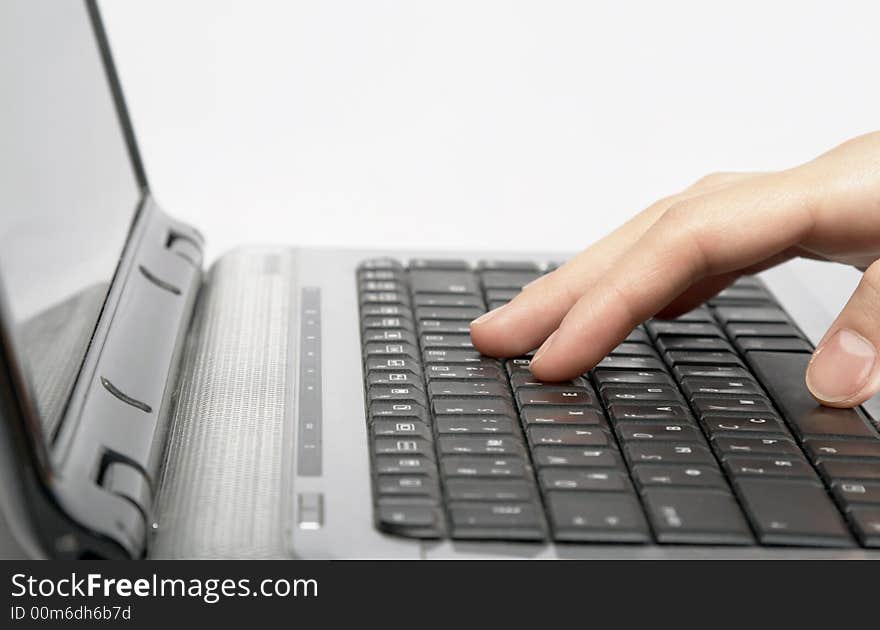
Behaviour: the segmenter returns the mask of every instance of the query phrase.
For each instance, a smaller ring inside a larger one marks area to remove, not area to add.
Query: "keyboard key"
[[[419,355],[418,347],[413,344],[400,342],[392,343],[369,343],[365,346],[364,355],[368,357],[401,356],[405,355],[407,358],[418,359]]]
[[[411,331],[400,329],[373,329],[365,331],[364,336],[365,342],[400,342],[409,343],[415,345],[417,342],[415,337]]]
[[[484,365],[489,367],[498,366],[497,360],[481,355],[477,350],[457,349],[427,349],[423,351],[423,357],[426,364],[467,364]]]
[[[678,389],[674,387],[660,385],[654,386],[649,384],[640,386],[628,384],[609,385],[602,389],[603,398],[607,403],[616,402],[633,404],[642,402],[663,401],[678,403],[682,402]]]
[[[494,365],[453,365],[433,364],[425,367],[425,374],[428,381],[436,380],[461,379],[498,380],[503,378],[500,368]]]
[[[742,362],[737,355],[730,352],[709,352],[687,351],[672,351],[666,353],[667,360],[674,366],[685,365],[714,366],[741,366]]]
[[[409,272],[409,280],[411,289],[414,294],[424,293],[431,294],[445,293],[460,294],[473,294],[477,295],[481,293],[475,275],[468,271],[444,270],[427,270],[415,269]]]
[[[753,537],[736,501],[729,492],[712,489],[677,489],[652,487],[642,490],[642,497],[659,543],[740,545],[753,543]]]
[[[404,319],[410,324],[412,320],[412,312],[409,307],[401,305],[389,305],[381,304],[379,305],[370,305],[364,306],[361,310],[361,316],[365,318],[370,317],[382,318],[389,317],[396,317]]]
[[[441,468],[444,475],[448,477],[487,477],[516,478],[523,477],[528,473],[528,469],[523,459],[519,458],[471,457],[452,457],[443,457],[441,464]]]
[[[597,366],[599,370],[610,369],[633,370],[639,371],[646,370],[655,370],[663,372],[667,369],[659,359],[648,357],[629,357],[607,356],[601,360]]]
[[[454,538],[514,539],[540,540],[545,537],[543,520],[536,503],[489,503],[463,502],[461,503],[452,503],[449,510],[452,522]]]
[[[716,351],[733,352],[733,347],[725,340],[718,337],[701,337],[669,336],[663,335],[658,338],[658,346],[663,352],[676,351]]]
[[[715,309],[715,316],[724,324],[733,322],[764,323],[788,323],[789,319],[782,310],[773,306],[759,307],[743,306],[724,306]]]
[[[411,419],[423,423],[429,422],[429,417],[426,409],[420,405],[407,402],[380,401],[371,403],[369,407],[369,414],[372,419],[390,418]]]
[[[436,474],[436,464],[431,460],[422,456],[399,456],[383,455],[376,458],[375,463],[375,469],[378,474],[426,474],[431,473]]]
[[[817,467],[824,478],[830,482],[838,480],[847,479],[869,480],[880,481],[880,462],[867,460],[857,461],[852,461],[829,458],[823,458],[818,461]]]
[[[477,265],[478,271],[514,271],[539,272],[540,268],[535,262],[531,261],[491,260],[480,260]]]
[[[624,452],[632,465],[643,463],[689,464],[697,464],[712,465],[715,461],[714,457],[707,447],[698,444],[686,443],[672,443],[658,442],[656,443],[630,443],[624,445]]]
[[[744,477],[737,480],[734,485],[761,543],[771,545],[832,546],[852,546],[852,540],[840,514],[834,506],[824,489],[818,482],[783,480]]]
[[[431,381],[428,386],[428,391],[431,396],[476,397],[483,397],[488,396],[492,397],[505,398],[510,396],[508,387],[503,383],[496,381],[480,381],[471,379],[462,381],[440,380]]]
[[[584,449],[572,447],[556,447],[538,446],[533,451],[536,465],[541,468],[546,467],[568,467],[615,468],[622,464],[617,451],[612,448],[590,448]]]
[[[404,505],[384,505],[379,508],[378,526],[382,530],[392,534],[421,537],[439,537],[442,533],[442,513],[439,508],[427,505]]]
[[[741,337],[736,340],[736,344],[741,352],[757,351],[804,352],[812,353],[813,349],[811,345],[803,339],[795,338],[761,337]]]
[[[398,372],[407,371],[416,374],[421,374],[421,365],[414,359],[404,357],[398,358],[372,357],[367,359],[365,368],[369,371],[383,371]]]
[[[432,404],[435,415],[469,415],[473,416],[496,415],[503,415],[516,418],[516,413],[511,403],[502,398],[478,397],[466,397],[464,398],[434,398]]]
[[[773,323],[765,324],[732,323],[727,325],[726,329],[729,335],[734,338],[743,337],[789,337],[800,338],[801,334],[795,327],[788,324]]]
[[[408,318],[399,316],[373,316],[365,317],[362,322],[362,327],[367,330],[386,330],[391,329],[398,330],[400,329],[409,331],[413,331],[413,324]]]
[[[603,542],[635,542],[644,543],[650,541],[650,534],[638,499],[631,493],[591,492],[574,492],[554,491],[547,493],[547,501],[554,538],[559,541]]]
[[[784,423],[773,415],[747,416],[732,416],[720,414],[710,414],[703,417],[703,425],[712,437],[724,435],[736,436],[734,435],[746,436],[768,435],[779,437],[789,437],[790,433]]]
[[[608,406],[610,416],[614,422],[630,421],[641,421],[687,422],[692,419],[690,412],[687,408],[680,404],[663,404],[655,405],[643,404],[639,405],[612,403]]]
[[[473,346],[470,335],[460,334],[451,334],[447,335],[433,334],[423,334],[421,337],[421,344],[424,349],[462,349],[473,350]]]
[[[539,478],[541,486],[545,492],[556,490],[582,491],[599,491],[626,492],[632,489],[628,476],[625,472],[618,470],[606,470],[563,468],[549,468],[540,471]]]
[[[634,385],[638,384],[647,385],[662,385],[673,386],[672,380],[666,373],[659,371],[637,371],[596,369],[595,374],[595,379],[601,389],[612,384],[625,384]]]
[[[529,283],[537,279],[542,274],[532,271],[485,271],[479,275],[485,289],[520,289]]]
[[[719,366],[700,366],[682,365],[674,367],[673,371],[679,379],[684,379],[690,377],[736,379],[752,379],[751,375],[743,367]]]
[[[832,457],[873,458],[877,460],[875,465],[880,466],[880,440],[843,440],[810,438],[805,441],[804,445],[807,453],[814,460],[824,457]]]
[[[530,443],[534,446],[544,445],[549,446],[594,446],[598,447],[610,445],[612,441],[608,433],[599,427],[571,427],[531,426],[526,430]]]
[[[701,431],[695,425],[664,423],[642,423],[622,422],[615,426],[618,435],[623,442],[670,441],[704,444],[705,439]]]
[[[515,397],[521,406],[530,405],[552,405],[556,406],[567,405],[585,406],[595,402],[592,394],[586,388],[546,387],[525,387],[517,389]]]
[[[434,270],[445,271],[449,270],[458,271],[466,271],[470,269],[469,265],[465,260],[447,259],[432,259],[418,258],[409,260],[409,268],[416,270]]]
[[[523,456],[525,452],[524,447],[519,438],[504,436],[481,437],[473,436],[442,436],[438,438],[440,452],[445,455],[514,455]]]
[[[435,419],[436,430],[438,434],[486,434],[519,435],[518,423],[513,418],[497,415],[488,415],[486,416],[441,416]]]
[[[394,386],[403,385],[418,389],[424,389],[421,376],[422,375],[407,371],[402,371],[398,372],[381,370],[373,370],[368,372],[367,382],[369,387],[376,386]]]
[[[504,302],[508,302],[516,297],[521,291],[517,289],[491,289],[486,291],[486,299],[491,302],[497,301]]]
[[[379,495],[384,497],[395,496],[416,496],[427,497],[434,500],[439,499],[440,491],[436,478],[426,475],[378,475],[377,488]]]
[[[569,406],[560,407],[544,405],[527,406],[522,409],[521,415],[523,423],[527,425],[580,425],[606,427],[607,422],[603,413],[597,409],[585,407]]]
[[[651,346],[641,343],[636,343],[624,342],[617,346],[610,354],[616,356],[633,356],[652,357],[657,358],[658,356],[657,352]]]
[[[660,486],[687,487],[709,487],[721,489],[728,489],[728,484],[720,471],[716,466],[698,465],[674,465],[638,464],[632,468],[633,478],[641,487]]]
[[[514,389],[518,389],[522,387],[539,387],[551,389],[555,387],[574,388],[589,388],[586,380],[580,377],[574,380],[556,383],[545,383],[540,381],[528,370],[515,369],[511,371],[510,381],[511,385]]]
[[[374,440],[374,451],[376,455],[390,455],[423,456],[433,460],[435,458],[433,445],[430,441],[417,438],[412,439],[400,438],[382,438]]]
[[[852,481],[839,481],[832,484],[832,492],[841,504],[849,507],[855,504],[876,504],[880,505],[880,483],[865,482],[854,480]]]
[[[811,479],[816,479],[816,473],[802,456],[774,457],[743,455],[727,456],[723,462],[726,469],[731,476],[735,478],[746,476],[751,477],[775,477]]]
[[[446,494],[451,501],[530,501],[537,495],[533,482],[520,479],[468,479],[452,478],[445,481]]]
[[[704,323],[692,322],[681,322],[652,320],[645,325],[653,336],[685,336],[708,337],[715,337],[724,338],[723,334],[717,325]]]
[[[379,437],[406,437],[413,436],[422,438],[429,440],[433,437],[430,429],[426,424],[419,422],[411,422],[387,420],[377,420],[372,423],[371,428],[374,436]]]
[[[418,320],[463,320],[470,321],[478,317],[486,311],[481,307],[457,307],[435,306],[418,306],[415,310],[415,318]]]
[[[426,398],[424,392],[412,386],[406,385],[399,386],[385,385],[377,385],[369,388],[368,393],[368,399],[371,401],[406,401],[426,407],[427,405]]]
[[[753,380],[748,378],[740,379],[687,377],[682,380],[682,388],[689,397],[702,394],[709,395],[762,395],[764,390]]]
[[[773,408],[769,401],[762,396],[751,396],[723,397],[699,394],[692,397],[691,402],[699,414],[724,413],[765,414],[774,412]]]
[[[880,507],[858,507],[851,510],[847,515],[849,520],[852,525],[861,544],[867,547],[880,547]]]
[[[485,311],[485,305],[483,299],[479,295],[456,294],[440,294],[420,293],[413,296],[413,304],[417,307],[465,307],[476,308]]]
[[[715,437],[711,441],[717,452],[722,458],[727,455],[760,455],[785,456],[800,455],[800,449],[792,440],[781,437]]]
[[[418,330],[420,334],[470,334],[470,321],[465,320],[422,319],[418,321]]]

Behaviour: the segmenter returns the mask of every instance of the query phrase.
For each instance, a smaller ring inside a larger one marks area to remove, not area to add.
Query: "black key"
[[[801,454],[800,448],[792,440],[782,437],[714,437],[711,442],[722,459],[727,455],[760,455],[783,456],[796,456]]]
[[[658,442],[654,443],[632,443],[624,445],[624,450],[628,458],[633,465],[640,463],[691,464],[699,464],[710,465],[714,464],[715,460],[710,450],[703,445],[688,443],[673,443]]]
[[[680,380],[688,377],[738,379],[751,379],[752,377],[743,367],[717,366],[702,366],[683,365],[674,367],[673,371]]]
[[[520,289],[527,284],[537,279],[542,274],[532,271],[487,271],[480,274],[483,286],[487,289]]]
[[[359,291],[364,292],[396,292],[405,290],[406,287],[402,281],[396,279],[382,280],[364,279],[359,284]]]
[[[737,323],[732,323],[727,325],[726,329],[729,335],[734,338],[745,337],[787,337],[800,338],[801,334],[795,327],[788,324],[775,323],[763,324]]]
[[[402,456],[382,455],[375,458],[375,469],[378,474],[436,474],[436,465],[434,461],[422,456]]]
[[[425,334],[421,336],[421,344],[423,348],[428,349],[432,348],[439,349],[464,349],[473,350],[473,346],[470,335],[460,334],[451,334],[447,335],[433,334]]]
[[[478,295],[456,294],[439,294],[419,293],[414,296],[413,302],[416,307],[467,307],[476,308],[485,311],[485,305],[482,298]]]
[[[405,307],[409,302],[408,296],[405,291],[384,291],[382,292],[365,292],[360,294],[360,302],[362,305],[377,304],[397,304]]]
[[[454,365],[432,364],[425,367],[426,378],[430,381],[436,380],[459,379],[498,380],[503,378],[499,367],[492,365]]]
[[[404,357],[418,360],[419,356],[419,352],[416,345],[404,342],[375,342],[366,344],[364,350],[364,355],[368,357]]]
[[[454,457],[444,457],[441,462],[443,474],[448,477],[484,477],[517,478],[525,476],[528,470],[523,459],[519,458],[471,457]]]
[[[435,422],[438,434],[518,434],[518,423],[509,417],[494,415],[485,416],[439,416]]]
[[[789,437],[790,433],[785,425],[781,420],[770,414],[750,416],[735,416],[711,414],[702,418],[703,425],[711,436],[727,435],[732,436],[751,436],[766,435],[776,437]]]
[[[521,414],[523,422],[527,425],[585,425],[606,427],[607,423],[603,413],[599,410],[594,408],[569,406],[559,407],[541,405],[537,406],[528,406],[523,408]]]
[[[374,441],[374,451],[376,455],[396,455],[412,457],[420,455],[434,460],[434,449],[432,443],[426,440],[417,438],[381,438]]]
[[[671,336],[663,335],[659,337],[657,344],[660,349],[665,352],[674,351],[719,351],[732,352],[733,348],[727,341],[718,337],[701,337]]]
[[[721,397],[701,394],[692,397],[691,401],[694,407],[701,415],[717,413],[721,414],[740,413],[753,415],[773,413],[772,405],[762,396]]]
[[[530,501],[535,497],[536,493],[533,482],[520,479],[476,479],[452,478],[445,481],[446,494],[451,501]]]
[[[515,271],[536,272],[541,271],[539,267],[534,261],[488,260],[480,260],[477,265],[477,269],[481,271]]]
[[[831,458],[823,458],[818,461],[817,467],[821,473],[829,482],[838,480],[847,479],[869,480],[880,481],[880,461],[872,461],[868,460],[854,461],[842,460]]]
[[[626,337],[625,341],[631,343],[637,343],[650,344],[650,339],[648,335],[644,329],[640,327],[633,329],[633,331]]]
[[[657,358],[658,356],[656,352],[651,346],[641,343],[624,342],[617,346],[610,354],[616,356],[633,356],[652,357]]]
[[[410,343],[415,345],[417,342],[414,334],[410,331],[402,329],[371,329],[364,332],[364,341],[368,343],[371,342],[399,342]]]
[[[705,439],[701,431],[693,425],[669,423],[641,422],[620,422],[615,428],[622,442],[667,441],[683,442],[705,444]]]
[[[772,302],[773,298],[767,291],[761,288],[739,287],[730,287],[719,292],[715,297],[710,300],[710,304],[733,304],[747,302]]]
[[[664,321],[652,320],[645,325],[654,336],[666,335],[685,336],[708,337],[717,337],[724,338],[723,334],[717,325],[697,322],[686,322]]]
[[[746,395],[753,394],[762,395],[763,391],[755,381],[749,378],[742,379],[707,378],[691,377],[687,377],[682,380],[682,388],[689,397],[701,394],[712,395]]]
[[[547,494],[548,509],[555,539],[560,541],[633,542],[650,542],[650,534],[638,499],[631,493],[591,492],[569,492],[555,491]]]
[[[742,276],[735,281],[732,287],[749,288],[763,288],[765,286],[761,280],[755,276],[748,275],[746,276]]]
[[[486,299],[489,301],[494,301],[507,302],[515,298],[520,292],[518,289],[491,289],[486,292]]]
[[[434,294],[441,293],[464,294],[481,294],[475,275],[468,271],[455,271],[427,270],[415,269],[410,272],[409,277],[411,290],[415,294],[421,293]]]
[[[380,280],[399,279],[405,277],[405,272],[398,262],[399,267],[390,267],[378,269],[359,268],[357,272],[357,277],[362,280]]]
[[[599,383],[600,389],[611,384],[623,384],[664,385],[673,386],[672,381],[668,375],[663,372],[657,371],[640,371],[610,370],[598,369],[594,374],[596,382]]]
[[[614,468],[619,466],[621,462],[617,451],[610,448],[587,448],[538,446],[533,451],[535,461],[538,467],[567,467]]]
[[[361,262],[358,266],[358,270],[400,270],[403,268],[400,262],[391,258],[383,257],[381,258],[369,259]]]
[[[427,423],[429,419],[426,409],[420,405],[407,402],[380,401],[371,403],[369,407],[369,411],[370,417],[374,419],[391,418],[404,418],[416,420]]]
[[[525,453],[523,445],[519,438],[504,436],[494,436],[488,437],[466,436],[455,437],[451,436],[441,436],[438,440],[440,452],[445,455],[517,455],[521,456]]]
[[[542,382],[536,379],[529,370],[513,369],[511,372],[510,382],[512,387],[516,389],[529,386],[547,388],[561,387],[568,388],[589,388],[587,381],[581,377],[568,381],[552,383],[548,383]]]
[[[802,339],[794,338],[752,337],[741,337],[736,340],[736,344],[741,352],[759,351],[800,352],[812,352],[813,348],[809,343]]]
[[[660,404],[654,405],[646,404],[638,405],[611,403],[608,407],[610,416],[614,422],[631,421],[656,421],[685,422],[692,419],[689,409],[680,404]]]
[[[751,544],[753,540],[749,527],[732,495],[728,492],[714,489],[679,489],[650,487],[642,490],[642,497],[658,542],[680,544],[719,544],[728,545]]]
[[[411,436],[420,437],[429,440],[433,437],[430,429],[425,423],[388,420],[378,420],[373,422],[371,428],[375,437],[406,437]]]
[[[612,443],[609,434],[601,428],[577,426],[568,427],[546,426],[530,426],[527,430],[530,443],[534,446],[581,446],[604,447]]]
[[[629,478],[625,472],[618,470],[606,470],[563,468],[550,468],[540,471],[539,481],[545,492],[557,490],[582,491],[600,491],[623,492],[631,491],[632,487]]]
[[[727,482],[717,467],[702,465],[672,465],[638,464],[633,467],[632,472],[636,483],[643,487],[659,486],[680,487],[709,487],[721,489],[728,489]]]
[[[361,315],[363,318],[372,317],[396,317],[403,318],[410,322],[412,321],[412,311],[408,306],[398,305],[387,305],[381,304],[379,305],[370,305],[364,306],[361,310]]]
[[[629,404],[639,404],[645,402],[669,402],[678,403],[682,402],[678,389],[670,386],[653,386],[649,385],[640,386],[626,385],[608,385],[602,389],[603,398],[607,404],[614,402]]]
[[[463,320],[470,321],[478,317],[486,311],[481,307],[460,307],[438,306],[420,306],[415,308],[415,316],[417,320]]]
[[[374,330],[396,329],[412,331],[413,326],[410,320],[406,317],[394,316],[384,316],[373,316],[365,317],[362,321],[362,328],[369,330]]]
[[[665,354],[667,358],[674,366],[687,365],[712,366],[742,366],[742,362],[737,355],[729,352],[708,352],[686,351],[672,351]]]
[[[851,409],[836,409],[820,406],[810,394],[806,387],[803,376],[811,357],[811,354],[762,352],[750,352],[747,359],[785,418],[796,432],[803,437],[812,436],[820,437],[829,436],[878,438],[877,431],[870,427],[858,411]]]
[[[366,369],[369,371],[388,371],[392,372],[407,371],[417,374],[421,373],[421,365],[414,360],[403,357],[396,358],[384,357],[371,357],[366,360]]]
[[[369,386],[385,385],[392,386],[404,385],[418,389],[424,389],[421,375],[408,371],[397,372],[382,370],[373,370],[368,373],[367,381]]]
[[[586,388],[571,388],[547,386],[543,387],[525,387],[517,389],[515,396],[520,406],[531,405],[553,405],[557,406],[570,405],[582,406],[594,404],[594,397]]]
[[[451,320],[429,319],[423,319],[418,321],[418,329],[421,334],[470,334],[470,321],[466,320]]]
[[[463,502],[451,504],[449,510],[453,526],[453,538],[542,540],[545,536],[542,516],[536,503],[489,503]]]
[[[453,364],[474,364],[490,366],[498,366],[497,360],[481,355],[477,350],[456,349],[452,350],[438,349],[428,349],[423,352],[423,358],[426,364],[450,363]]]
[[[662,372],[666,370],[665,366],[659,359],[648,357],[627,357],[607,356],[599,362],[596,368],[602,370],[609,369],[632,370],[640,371],[645,370],[656,370]]]
[[[370,401],[407,401],[427,407],[426,396],[423,391],[415,387],[407,385],[398,386],[384,385],[378,385],[369,388],[368,397]]]
[[[434,398],[432,404],[435,415],[471,415],[475,416],[494,415],[505,415],[509,417],[516,417],[516,413],[511,403],[501,398],[477,397],[470,397],[466,398]]]
[[[880,547],[880,506],[876,507],[859,507],[849,510],[848,517],[862,545],[868,547]]]
[[[409,267],[413,270],[435,270],[442,271],[453,270],[457,271],[462,270],[469,270],[470,266],[466,261],[454,259],[433,259],[417,258],[409,261]]]
[[[377,492],[381,497],[400,496],[416,496],[427,497],[431,499],[438,499],[440,495],[439,487],[436,478],[426,475],[378,475],[377,482]]]
[[[765,323],[788,323],[789,319],[781,309],[771,306],[764,307],[740,306],[724,306],[715,309],[715,316],[724,324],[732,322]]]
[[[681,322],[689,322],[712,323],[714,322],[712,315],[706,307],[698,307],[688,312],[678,316],[672,321]]]
[[[507,304],[509,302],[505,300],[490,300],[487,305],[487,309],[491,311],[491,310],[495,310]]]
[[[392,504],[380,506],[378,514],[378,527],[382,530],[394,535],[425,537],[439,537],[442,532],[442,512],[439,508],[428,505],[410,505],[404,504],[396,505]]]
[[[762,477],[804,479],[816,479],[816,473],[802,456],[785,456],[775,457],[744,455],[733,455],[724,458],[723,464],[730,475],[735,478],[746,476],[751,477]]]
[[[510,394],[507,385],[497,381],[481,381],[472,379],[459,381],[443,380],[435,380],[430,382],[428,386],[428,392],[432,397],[437,396],[472,396],[481,397],[488,396],[504,398],[509,398]]]
[[[865,482],[854,480],[852,481],[843,481],[835,482],[832,486],[832,492],[841,504],[847,506],[851,506],[855,504],[875,504],[880,505],[880,483]]]
[[[809,456],[814,460],[826,457],[869,458],[877,458],[875,465],[880,466],[880,440],[839,440],[815,438],[805,440],[804,446]]]
[[[828,546],[851,546],[852,540],[840,514],[834,506],[821,484],[814,482],[741,477],[734,485],[761,543],[769,545]]]

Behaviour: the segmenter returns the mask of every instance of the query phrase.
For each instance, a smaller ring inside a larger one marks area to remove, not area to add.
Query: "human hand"
[[[537,378],[549,381],[564,380],[587,371],[611,351],[641,322],[653,316],[669,317],[687,312],[743,275],[755,273],[797,256],[849,264],[865,272],[858,288],[817,347],[806,375],[808,388],[821,403],[839,407],[857,406],[880,390],[880,207],[880,131],[851,140],[810,162],[788,170],[770,173],[717,173],[704,178],[677,195],[662,199],[555,271],[528,285],[513,301],[476,319],[470,327],[474,345],[486,355],[501,357],[518,356],[539,347],[530,365]]]

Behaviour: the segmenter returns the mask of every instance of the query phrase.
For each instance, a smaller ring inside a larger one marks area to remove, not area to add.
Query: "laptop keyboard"
[[[880,546],[880,434],[861,411],[822,408],[811,398],[802,380],[813,348],[758,278],[743,278],[703,306],[674,320],[651,320],[642,325],[589,373],[565,383],[541,383],[530,374],[528,356],[501,361],[481,355],[471,344],[468,325],[475,317],[512,299],[524,285],[553,268],[518,262],[483,262],[474,268],[457,260],[411,260],[407,266],[389,258],[366,261],[357,270],[376,524],[384,532],[407,537],[607,543],[664,543],[698,545]]]

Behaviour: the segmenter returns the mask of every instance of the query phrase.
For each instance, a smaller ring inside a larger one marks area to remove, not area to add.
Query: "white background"
[[[210,258],[241,243],[280,242],[309,245],[549,250],[578,250],[657,198],[682,188],[709,171],[782,168],[806,160],[848,137],[880,127],[880,83],[878,79],[880,2],[739,1],[721,2],[666,0],[662,2],[334,0],[304,2],[151,0],[138,3],[108,0],[101,4],[152,186],[165,210],[200,227],[208,237]]]

